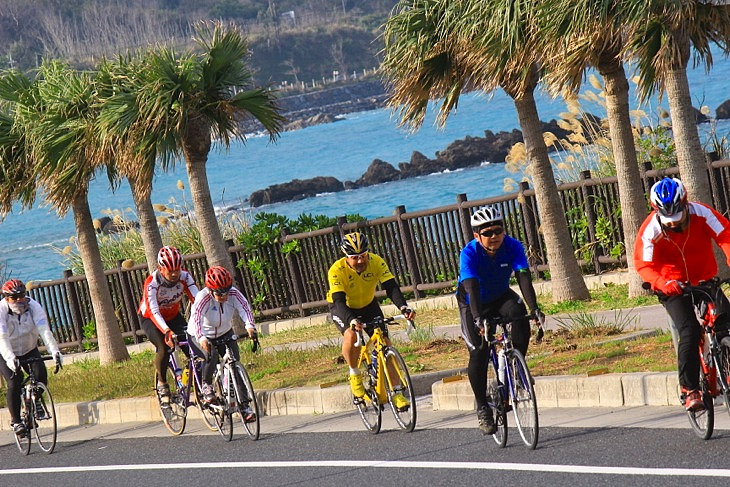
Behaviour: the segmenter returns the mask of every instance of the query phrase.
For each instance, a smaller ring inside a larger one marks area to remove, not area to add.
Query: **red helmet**
[[[18,279],[11,279],[4,283],[2,288],[2,292],[3,296],[24,295],[27,291],[26,287],[22,281]]]
[[[158,253],[157,262],[159,268],[169,271],[176,271],[181,269],[182,261],[182,257],[180,252],[177,248],[170,246],[165,246],[160,249]]]
[[[231,273],[226,268],[219,266],[213,266],[207,270],[205,277],[205,286],[211,290],[215,290],[228,291],[231,287],[233,282]]]

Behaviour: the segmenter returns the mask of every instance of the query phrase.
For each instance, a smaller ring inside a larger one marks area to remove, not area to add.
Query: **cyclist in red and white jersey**
[[[206,272],[204,288],[198,293],[192,306],[190,320],[187,328],[188,338],[196,355],[204,357],[202,393],[204,402],[211,402],[215,397],[211,386],[212,378],[220,356],[225,353],[224,341],[219,342],[216,346],[211,346],[211,339],[229,338],[234,335],[232,324],[234,314],[238,313],[245,324],[248,336],[252,339],[254,353],[258,347],[258,338],[253,316],[249,303],[241,291],[234,286],[231,273],[222,266],[213,266]],[[252,409],[246,403],[241,413],[245,421],[254,421],[255,417]],[[236,360],[240,360],[239,346],[233,346],[232,352]]]
[[[162,399],[169,401],[170,392],[167,382],[167,365],[171,351],[174,346],[173,335],[183,335],[187,324],[180,311],[181,300],[185,294],[192,302],[199,291],[192,276],[186,270],[182,269],[182,255],[176,247],[166,246],[159,250],[157,259],[158,269],[148,276],[143,287],[143,294],[138,311],[141,327],[150,341],[156,347],[155,365],[158,375],[157,389]]]

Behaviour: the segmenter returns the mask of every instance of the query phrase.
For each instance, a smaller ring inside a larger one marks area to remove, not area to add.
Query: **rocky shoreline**
[[[396,167],[385,160],[375,159],[359,179],[352,181],[341,181],[329,175],[306,179],[297,179],[284,183],[277,184],[252,192],[247,203],[252,207],[280,202],[304,199],[322,193],[343,191],[408,178],[477,166],[485,162],[503,162],[510,148],[515,144],[522,141],[522,132],[516,129],[510,132],[503,131],[496,133],[486,129],[483,137],[468,137],[452,142],[443,150],[437,152],[434,159],[430,159],[418,151],[414,151],[409,162],[399,162]],[[371,80],[334,88],[282,98],[278,102],[282,114],[289,120],[283,130],[295,130],[321,123],[331,123],[341,119],[344,114],[381,108],[385,106],[387,98],[386,87],[379,80]],[[550,131],[560,139],[567,135],[567,131],[559,127],[555,120],[543,123],[542,132]],[[730,99],[716,108],[716,119],[730,119]],[[697,123],[708,122],[708,118],[696,109]],[[254,123],[243,126],[248,133],[260,130]],[[589,114],[585,123],[595,123],[599,118]]]

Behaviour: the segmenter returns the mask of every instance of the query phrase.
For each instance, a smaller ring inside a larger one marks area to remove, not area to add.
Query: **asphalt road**
[[[229,443],[203,427],[199,420],[191,420],[182,437],[171,437],[160,423],[95,426],[62,430],[57,451],[48,456],[33,446],[30,456],[22,456],[5,433],[0,444],[0,485],[72,486],[89,485],[119,486],[169,484],[291,485],[339,486],[356,484],[383,485],[463,485],[496,482],[502,485],[569,485],[573,486],[622,485],[665,486],[709,481],[716,485],[730,480],[730,469],[726,461],[730,440],[730,418],[722,405],[716,408],[716,431],[711,440],[703,441],[693,435],[681,407],[546,409],[540,411],[540,442],[533,452],[523,445],[515,428],[510,429],[507,447],[501,450],[490,437],[484,437],[477,429],[474,412],[436,412],[429,409],[429,397],[419,398],[419,418],[416,430],[409,434],[398,431],[393,418],[385,414],[381,433],[375,436],[365,432],[355,412],[315,416],[262,417],[262,437],[255,442],[243,437],[241,427],[234,427],[234,440]]]

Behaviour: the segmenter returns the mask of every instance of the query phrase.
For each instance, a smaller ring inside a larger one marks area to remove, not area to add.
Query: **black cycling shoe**
[[[480,431],[485,435],[492,435],[496,433],[497,428],[493,418],[493,414],[491,409],[487,406],[482,406],[484,407],[479,408],[477,412],[479,427]]]

